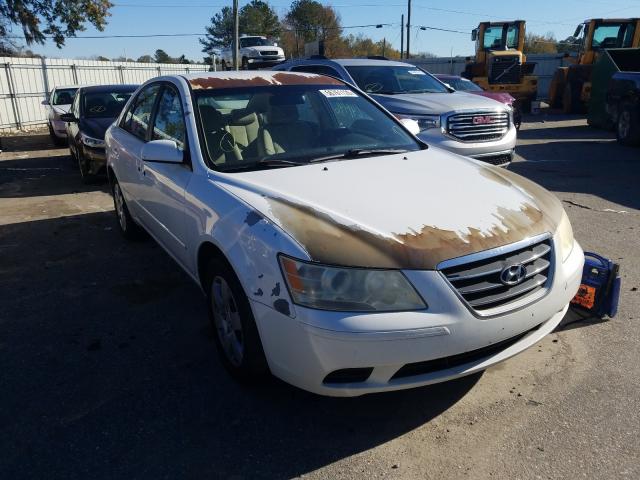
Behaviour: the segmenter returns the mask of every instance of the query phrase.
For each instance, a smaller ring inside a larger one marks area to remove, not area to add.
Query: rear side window
[[[184,150],[185,138],[185,125],[182,105],[179,93],[173,87],[166,87],[163,92],[160,98],[157,113],[155,119],[153,131],[153,140],[171,140],[175,141],[179,148]]]
[[[326,75],[334,77],[341,78],[341,76],[338,71],[331,67],[324,65],[304,65],[300,66],[292,67],[291,71],[303,72],[319,74]]]
[[[121,127],[128,132],[142,140],[146,140],[146,136],[149,128],[149,124],[156,98],[160,88],[159,84],[154,84],[147,87],[140,92],[126,113],[122,122]]]

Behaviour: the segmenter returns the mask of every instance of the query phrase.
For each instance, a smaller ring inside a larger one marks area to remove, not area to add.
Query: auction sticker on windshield
[[[319,90],[320,93],[329,98],[340,97],[357,97],[357,94],[350,90],[346,89],[325,89],[323,90]]]

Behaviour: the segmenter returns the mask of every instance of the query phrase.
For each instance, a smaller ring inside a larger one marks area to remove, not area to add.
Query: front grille
[[[476,112],[467,112],[454,114],[448,117],[447,122],[447,130],[448,134],[461,140],[468,142],[489,141],[501,138],[508,132],[510,124],[509,113],[505,111],[478,111]]]
[[[497,154],[499,155],[484,156],[476,158],[477,160],[494,165],[499,166],[506,166],[512,162],[512,154]]]
[[[521,73],[522,66],[521,68],[520,60],[518,56],[507,56],[509,57],[500,56],[498,57],[494,57],[491,63],[489,75],[489,84],[516,84],[520,83]]]
[[[446,278],[468,305],[477,312],[482,314],[498,307],[502,307],[534,294],[540,290],[548,287],[551,278],[552,244],[550,238],[529,245],[505,251],[504,247],[498,250],[500,253],[477,260],[441,269]],[[507,267],[520,266],[524,267],[524,276],[518,284],[508,284],[504,282],[503,272]]]
[[[532,329],[516,336],[489,346],[455,355],[447,357],[426,361],[406,364],[397,371],[390,380],[427,374],[444,370],[484,359],[505,350],[516,343],[530,333],[540,328],[540,324]]]
[[[260,51],[261,55],[266,56],[277,56],[278,54],[278,52],[276,51]]]

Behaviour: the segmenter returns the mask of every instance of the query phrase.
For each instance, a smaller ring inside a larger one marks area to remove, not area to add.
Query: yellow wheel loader
[[[532,101],[537,97],[538,78],[533,74],[535,63],[528,63],[523,52],[525,37],[525,21],[517,20],[513,21],[493,22],[482,22],[472,32],[472,40],[476,42],[476,48],[475,61],[467,64],[463,76],[471,80],[487,91],[496,92],[506,92],[513,96],[523,111],[529,111]]]
[[[578,26],[573,37],[577,38],[580,50],[577,58],[568,57],[572,64],[557,69],[552,80],[549,91],[549,98],[551,106],[557,108],[562,108],[565,113],[584,113],[591,96],[591,81],[594,65],[601,54],[608,49],[633,48],[640,47],[640,18],[630,18],[626,19],[593,19],[587,20]]]

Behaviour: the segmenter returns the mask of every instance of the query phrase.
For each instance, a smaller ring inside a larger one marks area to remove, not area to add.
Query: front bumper
[[[474,142],[463,142],[447,134],[440,128],[429,129],[418,134],[418,138],[426,143],[455,153],[461,155],[480,159],[484,156],[489,156],[503,154],[506,152],[511,152],[515,149],[517,138],[517,132],[515,127],[512,123],[510,128],[502,138],[490,141]]]
[[[285,62],[285,56],[281,57],[252,57],[247,59],[249,66],[253,68],[262,68],[271,67],[279,64]]]
[[[67,139],[66,122],[59,120],[51,120],[51,125],[53,132],[55,136],[62,139]]]
[[[87,161],[88,169],[88,173],[92,175],[106,174],[106,152],[104,148],[97,148],[89,147],[83,144],[83,149],[84,157]]]
[[[554,330],[563,317],[580,284],[584,257],[577,242],[571,254],[564,263],[557,257],[552,285],[545,297],[518,310],[494,317],[485,318],[474,315],[459,299],[438,271],[405,271],[406,275],[430,306],[426,311],[370,314],[319,311],[295,306],[295,320],[282,314],[258,302],[251,302],[270,369],[274,375],[298,387],[319,394],[333,396],[356,396],[370,393],[411,388],[449,380],[478,372],[507,359],[526,349]],[[427,373],[401,376],[396,375],[405,365],[452,357],[475,351],[486,352],[449,368],[433,369]],[[328,374],[345,369],[372,369],[366,380],[347,383],[324,383]],[[504,348],[481,350],[504,341]]]

